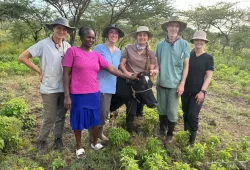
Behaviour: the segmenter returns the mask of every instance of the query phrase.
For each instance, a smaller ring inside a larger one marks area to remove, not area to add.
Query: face
[[[204,40],[199,39],[195,39],[194,41],[194,45],[196,49],[200,49],[204,48],[205,42]]]
[[[146,44],[148,40],[149,39],[148,34],[147,32],[140,32],[136,34],[136,39],[138,43],[138,44],[142,45],[146,45]]]
[[[66,37],[67,33],[67,28],[65,26],[59,25],[55,25],[53,28],[53,34],[56,38],[60,39],[64,39]]]
[[[108,32],[107,37],[109,41],[113,43],[117,42],[119,38],[119,34],[118,30],[114,29],[110,29]]]
[[[179,23],[174,22],[170,22],[167,26],[167,28],[168,34],[173,35],[177,35],[179,31]]]
[[[82,37],[81,36],[82,45],[88,48],[92,48],[90,47],[94,44],[95,40],[95,35],[94,31],[90,30]]]

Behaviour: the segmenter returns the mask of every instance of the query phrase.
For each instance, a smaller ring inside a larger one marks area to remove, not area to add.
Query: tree
[[[70,20],[73,27],[78,27],[79,25],[80,20],[83,15],[83,14],[88,7],[90,3],[91,0],[44,0],[44,1],[53,6],[56,10],[61,16]],[[70,44],[73,45],[75,41],[76,31],[76,30],[71,34],[70,35]]]
[[[222,45],[222,52],[224,55],[224,51],[225,47],[230,45],[230,42],[229,35],[235,30],[242,24],[243,18],[245,15],[245,11],[241,9],[237,9],[236,6],[237,3],[227,2],[219,2],[214,5],[210,6],[200,6],[190,10],[182,12],[183,16],[187,17],[189,22],[190,23],[198,29],[198,30],[201,29],[205,31],[210,31],[214,29],[220,33],[223,38]]]

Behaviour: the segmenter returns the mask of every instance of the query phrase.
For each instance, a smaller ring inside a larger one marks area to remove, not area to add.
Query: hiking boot
[[[196,139],[197,131],[191,131],[190,134],[190,141],[189,139],[190,145],[193,145],[194,144]]]
[[[39,153],[45,153],[46,141],[39,141],[38,148]]]
[[[62,149],[64,146],[62,140],[62,138],[59,138],[55,139],[54,143],[55,149]]]
[[[168,120],[168,129],[166,139],[166,143],[171,143],[172,142],[173,134],[174,136],[173,132],[176,124],[175,122],[172,122]]]

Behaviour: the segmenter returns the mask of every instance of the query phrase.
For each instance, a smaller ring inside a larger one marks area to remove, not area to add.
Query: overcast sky
[[[175,0],[174,6],[178,9],[180,10],[184,10],[192,8],[192,6],[196,6],[200,4],[203,5],[212,5],[216,3],[217,2],[222,2],[220,1],[227,2],[239,2],[238,7],[246,9],[246,8],[250,8],[250,0]]]

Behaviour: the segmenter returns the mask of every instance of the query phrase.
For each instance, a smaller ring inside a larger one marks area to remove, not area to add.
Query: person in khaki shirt
[[[156,66],[157,64],[155,55],[153,51],[149,48],[148,43],[149,39],[153,36],[148,27],[144,26],[140,26],[136,29],[138,30],[132,34],[136,38],[136,43],[127,45],[124,50],[121,57],[120,69],[126,74],[128,75],[137,74],[141,72],[146,71],[150,72],[151,76],[152,79],[158,71],[158,70]],[[143,105],[138,102],[135,98],[132,98],[131,100],[125,103],[126,105],[126,120],[127,132],[132,133],[134,121],[134,117],[135,115],[139,117],[143,116]]]

